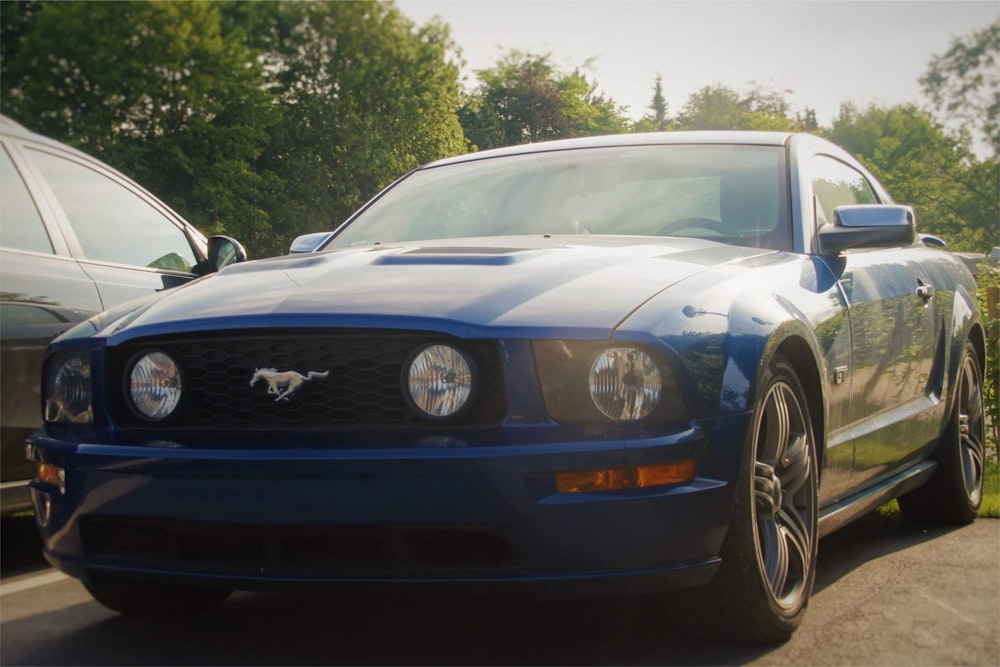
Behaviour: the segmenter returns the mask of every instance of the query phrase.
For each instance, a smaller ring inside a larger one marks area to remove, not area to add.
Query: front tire
[[[192,615],[211,611],[219,607],[232,592],[227,589],[207,588],[150,582],[140,580],[109,578],[103,578],[99,580],[85,583],[86,590],[102,605],[112,610],[128,616],[145,617],[160,617]]]
[[[981,504],[984,478],[985,446],[985,413],[981,367],[975,347],[966,340],[957,380],[954,406],[936,454],[938,467],[926,484],[898,499],[900,509],[906,518],[915,521],[966,524],[974,520]]]
[[[712,635],[732,640],[757,643],[785,642],[802,621],[815,580],[817,546],[818,468],[815,436],[804,392],[794,369],[784,356],[776,355],[764,371],[737,484],[733,518],[721,551],[722,567],[706,590],[695,592],[700,610],[698,622]]]

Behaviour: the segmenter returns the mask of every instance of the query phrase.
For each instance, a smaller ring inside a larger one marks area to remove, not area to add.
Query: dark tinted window
[[[10,248],[52,254],[53,249],[45,227],[29,191],[5,150],[0,150],[0,160],[3,164],[0,168],[0,182],[2,209],[0,213],[0,246]]]
[[[145,200],[120,184],[79,163],[40,151],[30,151],[32,157],[58,198],[88,259],[137,266],[187,272],[191,271],[196,262],[195,255],[185,234],[171,221]]]
[[[4,303],[0,305],[0,318],[5,326],[57,324],[67,322],[68,320],[47,309],[36,305]]]

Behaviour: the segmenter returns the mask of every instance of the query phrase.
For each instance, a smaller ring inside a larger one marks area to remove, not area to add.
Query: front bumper
[[[29,440],[30,458],[66,469],[65,488],[33,480],[32,496],[47,558],[59,569],[85,580],[107,574],[160,578],[243,589],[329,584],[454,585],[473,588],[526,588],[538,596],[558,598],[640,594],[707,583],[719,566],[718,553],[732,513],[733,446],[710,448],[703,428],[695,427],[675,434],[638,440],[481,447],[354,449],[192,449],[165,442],[139,447],[66,442],[37,434]],[[555,486],[554,472],[687,459],[699,460],[699,476],[688,484],[598,493],[560,493]],[[737,442],[743,416],[716,420],[711,429],[715,440]]]

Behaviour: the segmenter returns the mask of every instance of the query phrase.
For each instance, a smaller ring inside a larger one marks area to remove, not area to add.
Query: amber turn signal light
[[[40,481],[59,487],[62,490],[65,486],[65,469],[51,464],[43,463],[38,463],[37,468],[37,476]]]
[[[684,461],[653,465],[631,466],[593,470],[556,473],[557,491],[565,493],[576,493],[660,486],[688,482],[694,478],[696,466],[694,459]]]

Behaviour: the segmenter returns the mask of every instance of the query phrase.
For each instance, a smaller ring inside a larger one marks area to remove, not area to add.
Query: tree
[[[23,38],[33,27],[34,21],[41,6],[40,0],[20,0],[15,2],[0,2],[0,80],[7,75],[7,65],[15,56]]]
[[[272,126],[270,143],[259,159],[257,168],[278,174],[272,217],[282,220],[281,228],[272,231],[274,251],[282,251],[294,235],[326,229],[340,222],[386,185],[424,162],[465,152],[465,142],[456,111],[459,104],[458,65],[451,58],[453,47],[446,25],[434,21],[418,28],[391,4],[375,2],[311,2],[307,3],[234,3],[227,6],[227,17],[233,26],[253,26],[253,31],[243,30],[265,64],[267,91],[276,97],[275,112],[281,120]]]
[[[849,103],[842,105],[826,136],[859,158],[885,186],[896,200],[915,206],[919,230],[942,236],[953,250],[985,252],[995,241],[998,204],[996,193],[997,174],[995,162],[976,160],[961,139],[950,135],[927,112],[911,104],[886,108],[874,105],[862,110]]]
[[[493,67],[477,71],[480,84],[464,101],[459,114],[465,134],[473,145],[480,149],[553,139],[623,132],[627,124],[622,108],[611,99],[597,92],[597,87],[579,69],[566,73],[553,66],[550,54],[533,54],[516,50],[508,53]]]
[[[803,132],[816,132],[820,129],[815,109],[807,107],[802,111],[796,113],[795,122]]]
[[[667,104],[663,94],[662,77],[657,75],[654,82],[654,90],[650,105],[648,107],[651,113],[647,114],[635,123],[633,127],[633,132],[656,132],[670,130],[672,124],[667,114],[668,110]]]
[[[973,33],[964,39],[955,39],[946,53],[933,57],[925,74],[920,80],[923,91],[931,101],[934,109],[940,116],[977,130],[980,136],[992,152],[994,158],[1000,158],[1000,19],[989,26]]]
[[[253,116],[260,93],[261,70],[239,38],[222,33],[218,6],[203,2],[77,2],[73,3],[44,3],[35,9],[30,30],[22,31],[5,66],[2,84],[4,111],[33,129],[88,151],[136,178],[204,230],[246,232],[249,222],[262,214],[253,208],[253,192],[262,180],[249,168],[255,155]]]
[[[690,96],[676,120],[677,128],[685,130],[769,130],[792,131],[799,129],[796,121],[788,116],[789,107],[782,93],[767,90],[756,84],[742,95],[733,89],[719,84],[704,87]]]
[[[391,4],[371,1],[345,3],[151,2],[43,3],[29,12],[11,13],[3,2],[3,27],[5,40],[2,85],[4,112],[39,131],[93,153],[132,176],[206,232],[227,232],[242,239],[254,256],[284,253],[295,234],[329,229],[398,176],[422,163],[466,150],[456,111],[459,101],[458,70],[447,28],[436,21],[417,28]]]

